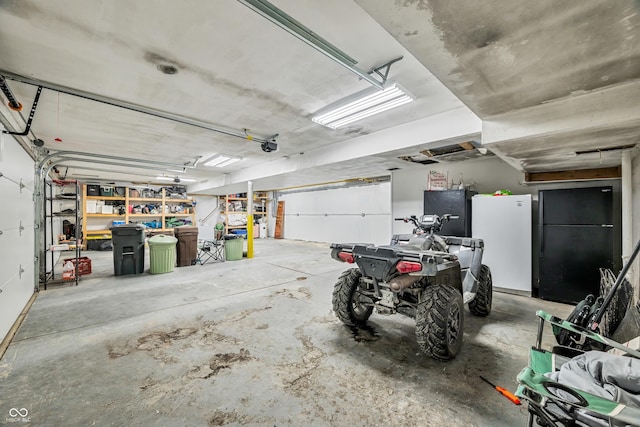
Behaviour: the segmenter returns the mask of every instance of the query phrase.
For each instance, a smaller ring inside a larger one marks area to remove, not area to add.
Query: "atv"
[[[483,240],[475,238],[466,238],[438,235],[444,222],[458,218],[448,214],[440,216],[434,215],[413,216],[406,218],[395,218],[415,225],[412,235],[393,235],[390,245],[378,246],[370,244],[335,243],[330,244],[332,258],[338,261],[357,264],[357,268],[348,269],[342,273],[334,287],[333,296],[333,309],[338,318],[347,326],[356,327],[365,325],[374,310],[381,315],[401,314],[415,318],[417,343],[424,353],[435,359],[445,361],[454,358],[462,346],[464,315],[464,304],[468,304],[470,312],[477,316],[486,316],[491,312],[492,296],[492,279],[489,267],[481,263],[484,246]]]

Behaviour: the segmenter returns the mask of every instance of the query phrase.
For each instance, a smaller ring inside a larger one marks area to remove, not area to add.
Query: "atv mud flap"
[[[449,252],[458,256],[462,272],[464,276],[462,285],[463,289],[463,301],[465,304],[474,299],[479,285],[478,277],[481,267],[484,247],[484,243],[482,239],[474,238],[465,238],[448,236],[444,238],[449,248]]]

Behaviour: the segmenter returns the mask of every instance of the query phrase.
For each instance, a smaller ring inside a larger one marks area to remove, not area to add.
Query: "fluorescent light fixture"
[[[176,181],[176,177],[160,176],[159,176],[155,178],[157,179],[155,180],[172,181]],[[195,179],[179,177],[179,181],[182,182],[196,182],[197,180]]]
[[[204,163],[205,166],[214,167],[219,167],[221,168],[232,164],[236,162],[241,160],[241,158],[224,155],[217,155]]]
[[[382,90],[376,90],[373,92],[369,90],[359,93],[341,102],[336,106],[327,111],[322,111],[317,115],[312,118],[313,122],[335,129],[345,126],[351,123],[413,101],[415,99],[403,89],[396,82]]]

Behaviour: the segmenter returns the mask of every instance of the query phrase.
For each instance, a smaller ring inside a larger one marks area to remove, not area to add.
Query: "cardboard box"
[[[101,213],[104,214],[113,214],[114,212],[113,206],[109,205],[103,205],[101,208]]]

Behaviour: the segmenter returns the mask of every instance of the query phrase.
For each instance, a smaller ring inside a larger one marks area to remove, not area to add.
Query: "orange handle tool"
[[[489,384],[493,387],[500,393],[509,400],[516,405],[521,405],[521,402],[519,398],[509,391],[507,389],[497,386],[489,381],[485,378],[481,376],[480,377],[481,379]]]

